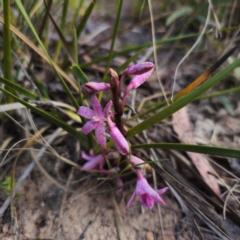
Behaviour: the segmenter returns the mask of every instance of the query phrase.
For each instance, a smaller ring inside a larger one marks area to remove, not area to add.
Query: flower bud
[[[85,93],[93,94],[94,93],[106,90],[110,88],[110,84],[102,82],[99,83],[95,82],[91,82],[87,83],[83,85],[82,86],[82,91]]]
[[[129,153],[129,145],[126,139],[125,138],[116,126],[112,121],[110,117],[111,116],[108,116],[107,121],[109,127],[109,131],[112,139],[116,147],[120,154],[125,155]]]
[[[129,67],[124,70],[124,74],[135,75],[140,75],[149,71],[154,68],[154,64],[151,62],[144,62],[142,63],[136,64]]]

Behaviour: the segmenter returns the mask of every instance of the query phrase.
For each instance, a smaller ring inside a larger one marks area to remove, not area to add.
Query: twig
[[[91,220],[90,220],[85,228],[77,240],[81,240],[85,238],[85,234],[88,228],[89,228],[93,221]]]
[[[114,193],[112,193],[111,196],[113,204],[115,216],[116,223],[117,227],[118,235],[120,240],[126,240],[127,238],[125,233],[123,224],[120,211],[119,212],[119,208],[115,198]]]

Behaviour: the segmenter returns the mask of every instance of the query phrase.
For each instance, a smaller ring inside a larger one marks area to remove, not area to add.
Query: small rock
[[[154,240],[154,236],[152,232],[148,231],[150,232],[147,232],[146,236],[146,240]]]
[[[8,231],[8,226],[9,228],[8,224],[4,224],[2,229],[3,233],[7,233]]]

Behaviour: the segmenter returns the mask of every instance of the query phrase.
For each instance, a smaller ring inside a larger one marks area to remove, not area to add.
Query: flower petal
[[[86,135],[94,129],[95,129],[95,125],[93,121],[88,121],[82,128],[82,133]]]
[[[86,160],[88,160],[86,161],[92,160],[93,157],[86,154],[85,151],[82,151],[81,153],[81,157]]]
[[[87,83],[83,85],[82,84],[82,88],[83,92],[92,94],[97,92],[106,90],[110,88],[110,84],[102,82],[99,83],[95,82],[91,82]]]
[[[112,101],[110,100],[106,105],[103,111],[105,115],[106,118],[109,114],[110,110],[112,106]]]
[[[94,109],[95,115],[100,117],[103,118],[104,118],[104,114],[102,110],[102,107],[100,103],[95,95],[92,95],[91,97],[91,101],[93,109]]]
[[[128,203],[127,204],[126,209],[127,211],[132,204],[136,198],[136,193],[134,192],[130,199]]]
[[[120,153],[120,154],[125,155],[129,153],[130,152],[129,147],[129,145],[126,139],[122,134],[120,131],[112,121],[110,117],[111,116],[108,116],[107,121],[109,128],[109,132],[113,141],[115,145],[115,146]]]
[[[79,115],[88,119],[93,119],[91,118],[95,115],[94,111],[89,108],[85,107],[86,106],[81,106],[78,110],[78,112],[77,112]]]
[[[82,166],[82,170],[87,170],[96,169],[98,165],[100,169],[102,169],[105,162],[105,159],[103,154],[98,154],[100,155],[93,156],[91,157],[92,159],[85,163],[83,167]]]
[[[105,132],[105,128],[104,124],[98,124],[95,129],[95,134],[97,141],[102,147],[106,148],[106,141]]]
[[[153,70],[152,68],[151,70],[143,74],[136,76],[130,81],[129,86],[130,84],[134,87],[132,88],[136,88],[143,84],[150,76],[152,74]]]
[[[136,190],[136,195],[142,197],[143,195],[144,199],[142,200],[150,201],[147,203],[151,204],[148,206],[152,206],[151,203],[151,199],[144,196],[146,194],[150,196],[153,200],[163,205],[165,205],[164,201],[162,199],[159,195],[157,191],[156,191],[150,186],[145,178],[140,178],[137,183]]]
[[[125,89],[123,97],[123,103],[125,103],[126,98],[129,93],[131,90],[136,88],[143,84],[149,77],[153,71],[153,69],[151,69],[151,70],[143,74],[135,76],[130,82],[126,89]]]
[[[154,205],[154,201],[153,197],[149,195],[147,194],[148,193],[144,194],[140,196],[141,202],[143,206],[148,208],[151,209],[152,209]]]
[[[145,62],[137,64],[131,66],[124,70],[124,73],[126,73],[130,75],[139,75],[147,72],[154,68],[154,64],[151,62]]]
[[[168,187],[163,188],[155,191],[160,195],[161,195],[165,193],[168,189]]]
[[[144,164],[146,163],[141,159],[133,155],[130,155],[130,162],[133,166],[136,165],[138,166],[134,166],[140,168],[145,168]]]

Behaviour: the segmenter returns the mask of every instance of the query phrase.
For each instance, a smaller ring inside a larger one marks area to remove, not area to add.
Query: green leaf
[[[33,100],[37,100],[38,98],[37,94],[36,94],[25,88],[16,83],[13,82],[2,77],[0,77],[0,82],[4,84],[11,89],[12,89],[25,96]]]
[[[5,89],[0,87],[0,90],[10,96],[17,101],[33,111],[41,116],[47,120],[58,126],[62,128],[66,131],[71,135],[81,142],[81,143],[85,148],[89,148],[89,142],[87,137],[80,132],[78,131],[70,125],[61,120],[46,112],[38,108],[23,100],[15,95],[11,93]]]
[[[83,84],[88,83],[89,81],[87,77],[78,65],[74,64],[71,68],[71,70],[78,79],[82,85]]]
[[[85,26],[87,21],[90,16],[95,5],[95,1],[92,1],[89,5],[84,15],[81,20],[79,25],[78,25],[76,29],[77,39],[80,37],[81,33]]]
[[[192,7],[188,6],[183,8],[177,10],[177,11],[174,12],[170,15],[169,16],[166,21],[166,26],[168,26],[179,18],[186,16],[189,16],[192,12],[193,11]]]
[[[131,148],[134,149],[142,149],[157,148],[167,150],[172,150],[183,151],[199,153],[212,155],[219,156],[235,158],[239,158],[240,160],[240,150],[236,149],[227,148],[219,147],[208,146],[198,145],[189,144],[173,143],[156,143],[152,144],[146,144],[132,145]]]

